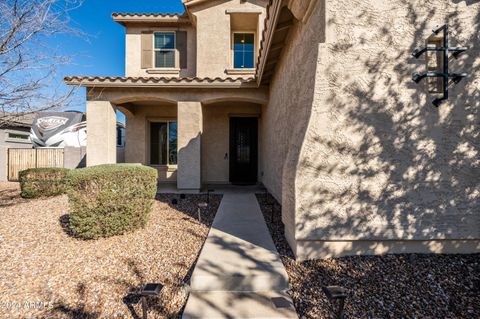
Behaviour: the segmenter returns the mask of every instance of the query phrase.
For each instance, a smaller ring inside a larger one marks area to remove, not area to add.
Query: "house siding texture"
[[[279,65],[270,87],[270,100],[262,113],[262,151],[267,164],[262,167],[264,184],[282,203],[287,238],[299,259],[356,254],[369,254],[395,252],[471,252],[480,250],[480,190],[478,109],[480,101],[480,1],[404,1],[352,0],[305,1],[290,1],[291,12],[299,19],[290,34]],[[427,92],[425,83],[415,84],[410,77],[414,71],[425,71],[425,58],[417,60],[410,56],[414,48],[423,46],[432,29],[449,19],[451,44],[469,46],[467,53],[450,63],[451,70],[468,72],[470,77],[450,87],[450,99],[438,108],[432,106],[433,97]],[[309,14],[308,3],[314,4]]]
[[[196,28],[186,25],[179,27],[158,26],[158,27],[146,25],[136,25],[132,26],[128,25],[126,28],[126,63],[125,76],[137,77],[146,76],[161,76],[172,77],[176,76],[187,77],[192,77],[196,76]],[[151,43],[143,45],[150,45],[153,50],[153,33],[160,31],[172,31],[186,33],[186,37],[180,36],[176,37],[177,50],[176,55],[177,64],[176,66],[179,70],[178,74],[166,73],[162,73],[157,70],[156,73],[149,73],[149,69],[153,69],[153,51],[150,54],[150,59],[148,65],[142,65],[142,36],[145,43],[149,37]],[[181,56],[183,53],[178,50],[186,49],[186,59]],[[180,43],[179,41],[186,41],[186,43]]]
[[[226,13],[230,9],[244,10],[258,10],[262,12],[259,16],[259,21],[265,20],[265,8],[267,4],[267,0],[261,0],[249,2],[245,2],[240,0],[224,1],[209,1],[191,8],[191,12],[196,18],[197,22],[196,26],[197,30],[197,77],[225,77],[225,70],[233,67],[231,41],[231,15]],[[260,35],[263,30],[263,23],[260,23]],[[259,41],[259,33],[256,37],[257,44]]]

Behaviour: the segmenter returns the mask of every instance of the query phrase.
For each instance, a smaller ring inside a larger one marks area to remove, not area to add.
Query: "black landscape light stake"
[[[347,291],[345,288],[338,286],[325,286],[327,287],[322,287],[323,292],[325,293],[330,302],[335,303],[333,302],[338,302],[338,308],[336,312],[336,318],[339,319],[343,319],[344,315],[344,310],[345,300],[347,296]]]
[[[201,211],[202,209],[206,209],[208,206],[208,204],[203,202],[198,204],[198,220],[200,224],[201,222]]]
[[[159,295],[162,288],[162,285],[157,283],[149,283],[145,285],[140,293],[141,295],[142,310],[143,314],[143,319],[147,319],[147,297],[150,296],[157,296]]]
[[[450,77],[455,83],[460,82],[462,78],[466,77],[468,73],[454,73],[449,71],[449,55],[451,52],[455,60],[463,52],[464,52],[469,48],[465,47],[449,47],[448,23],[432,31],[434,35],[437,35],[443,31],[443,42],[441,47],[431,47],[427,46],[422,49],[417,48],[412,52],[412,56],[418,59],[422,54],[428,51],[441,52],[443,53],[443,72],[426,72],[421,74],[416,71],[412,76],[412,80],[418,84],[422,79],[430,77],[437,78],[443,78],[443,96],[434,100],[433,104],[437,107],[444,101],[449,98],[448,86]]]
[[[212,189],[207,189],[207,203],[210,204],[210,193],[214,192],[216,190]]]

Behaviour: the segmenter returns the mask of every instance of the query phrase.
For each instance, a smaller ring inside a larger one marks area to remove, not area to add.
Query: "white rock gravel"
[[[202,225],[196,221],[198,202],[205,201],[206,197],[201,195],[189,195],[183,200],[174,195],[158,195],[147,227],[125,235],[104,239],[85,241],[69,236],[67,225],[68,203],[66,196],[41,199],[27,200],[19,198],[18,185],[10,183],[0,183],[0,318],[137,318],[142,316],[137,292],[146,282],[156,282],[166,285],[159,298],[151,298],[149,305],[149,318],[175,318],[179,316],[186,301],[188,290],[185,284],[188,280],[221,199],[220,195],[210,195],[210,209],[202,214]],[[178,205],[171,205],[171,198],[178,198]]]
[[[466,255],[431,255],[411,254],[376,256],[357,256],[300,262],[296,262],[284,236],[284,231],[280,216],[281,207],[276,201],[274,207],[274,223],[271,222],[271,205],[266,205],[266,194],[258,194],[257,198],[277,248],[289,275],[290,293],[300,318],[334,318],[331,305],[322,291],[321,286],[338,285],[350,289],[345,308],[345,318],[469,318],[476,319],[480,318],[480,254]],[[270,194],[268,203],[274,202]]]

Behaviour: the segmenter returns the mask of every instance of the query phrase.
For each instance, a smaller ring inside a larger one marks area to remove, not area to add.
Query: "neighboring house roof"
[[[132,13],[113,13],[112,16],[113,20],[124,26],[127,24],[136,23],[145,23],[168,24],[190,24],[191,22],[188,15],[185,13],[180,14],[178,13],[139,13],[136,12]]]
[[[18,113],[4,112],[0,112],[0,128],[8,126],[13,127],[23,127],[30,128],[36,115],[35,113]]]
[[[224,78],[218,78],[181,77],[176,77],[172,78],[164,77],[112,77],[108,76],[104,77],[98,76],[68,76],[63,79],[68,85],[72,85],[88,87],[113,87],[126,86],[163,87],[191,87],[230,88],[234,87],[243,88],[251,88],[257,86],[255,78],[234,78],[230,77]]]

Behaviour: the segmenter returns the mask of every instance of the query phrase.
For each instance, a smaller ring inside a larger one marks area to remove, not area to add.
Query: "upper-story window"
[[[254,33],[234,33],[233,46],[233,51],[234,68],[254,68],[254,50],[255,46],[254,37]]]
[[[175,68],[175,32],[154,32],[154,43],[155,65],[156,68]]]

